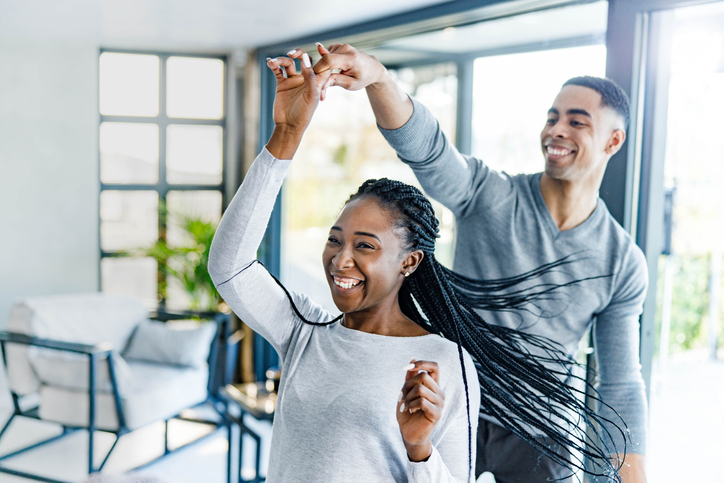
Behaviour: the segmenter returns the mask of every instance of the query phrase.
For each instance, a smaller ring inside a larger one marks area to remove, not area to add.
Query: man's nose
[[[560,122],[557,122],[550,128],[549,133],[551,137],[558,138],[566,137],[568,133],[565,124]]]

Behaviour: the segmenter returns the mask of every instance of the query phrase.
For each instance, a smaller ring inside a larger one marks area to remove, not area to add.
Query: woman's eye
[[[339,242],[335,237],[331,236],[327,239],[328,243],[337,244],[339,244]]]
[[[373,248],[373,246],[367,243],[363,242],[362,242],[357,245],[358,248],[362,248],[369,249]]]
[[[547,119],[546,124],[551,125],[555,124],[556,120],[554,119]]]
[[[578,121],[571,121],[570,124],[577,127],[579,126],[583,126],[583,123],[582,123]]]

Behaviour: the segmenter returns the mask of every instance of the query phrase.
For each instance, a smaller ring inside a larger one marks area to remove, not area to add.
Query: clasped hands
[[[267,58],[267,65],[274,72],[276,80],[276,91],[273,112],[275,131],[267,147],[278,159],[291,159],[296,150],[320,100],[325,100],[328,87],[339,86],[349,90],[356,90],[373,85],[387,73],[386,69],[374,58],[348,45],[336,44],[326,48],[318,43],[317,48],[321,58],[312,66],[309,54],[300,49],[292,49],[285,57]],[[294,59],[301,59],[301,72],[298,71]]]

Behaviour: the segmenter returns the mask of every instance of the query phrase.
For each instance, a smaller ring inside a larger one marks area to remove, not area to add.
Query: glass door
[[[721,479],[719,464],[724,448],[724,355],[721,322],[724,318],[722,298],[722,263],[724,247],[724,72],[724,1],[703,6],[677,9],[672,14],[668,109],[664,163],[665,229],[663,254],[659,258],[659,274],[657,284],[656,348],[652,365],[647,466],[649,480],[662,483],[686,481],[717,481]]]

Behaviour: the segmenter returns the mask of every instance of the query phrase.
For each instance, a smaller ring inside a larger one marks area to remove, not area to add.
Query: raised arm
[[[328,73],[329,77],[322,86],[322,100],[328,87],[339,86],[348,90],[357,90],[365,88],[379,128],[386,140],[396,151],[401,160],[411,167],[427,194],[444,204],[459,218],[484,206],[488,202],[494,202],[493,191],[488,189],[488,185],[506,183],[500,176],[488,176],[490,171],[480,160],[461,154],[450,140],[444,135],[432,113],[417,101],[411,99],[401,88],[393,77],[377,59],[349,45],[335,44],[326,49],[318,43],[318,49],[322,57],[313,68],[319,74]],[[485,192],[491,193],[491,200],[485,200]],[[483,206],[473,206],[478,202]],[[481,191],[484,197],[477,196]]]
[[[275,72],[277,79],[277,90],[274,107],[275,129],[265,149],[259,155],[247,174],[243,183],[224,215],[213,241],[209,259],[209,273],[223,298],[243,321],[268,340],[283,357],[294,329],[300,322],[294,315],[284,292],[256,260],[256,253],[263,236],[278,193],[296,149],[319,101],[319,88],[308,57],[303,60],[302,75],[297,73],[292,60],[288,58],[270,60],[269,65]],[[303,296],[295,295],[295,303],[304,315],[314,320],[329,316]],[[297,56],[307,55],[300,51]]]

